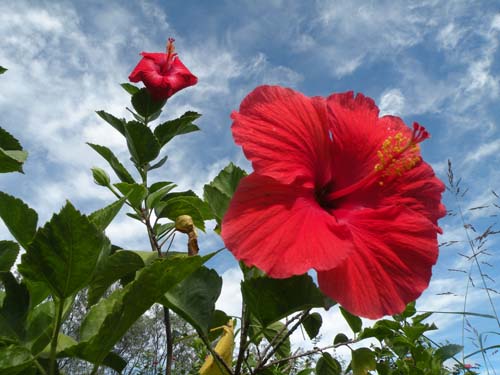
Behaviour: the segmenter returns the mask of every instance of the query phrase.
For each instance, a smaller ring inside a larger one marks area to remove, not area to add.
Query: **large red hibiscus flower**
[[[141,52],[143,57],[129,76],[130,82],[137,82],[142,81],[153,98],[157,100],[166,100],[180,90],[197,83],[197,77],[193,75],[181,61],[178,57],[174,47],[174,39],[169,37],[167,45],[166,53],[155,53]]]
[[[407,303],[416,299],[428,285],[438,254],[437,235],[440,231],[436,221],[446,213],[440,199],[445,186],[435,176],[431,167],[420,158],[419,144],[429,134],[416,122],[411,130],[399,117],[389,116],[379,117],[379,111],[373,100],[360,94],[354,96],[352,92],[310,98],[290,89],[261,85],[244,99],[238,112],[233,113],[233,136],[253,165],[254,172],[241,180],[222,224],[222,237],[227,247],[238,259],[262,269],[271,277],[284,278],[316,269],[320,289],[354,314],[372,319],[401,312]]]

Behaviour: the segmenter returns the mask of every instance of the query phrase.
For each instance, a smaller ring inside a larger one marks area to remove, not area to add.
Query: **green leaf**
[[[418,341],[416,340],[421,337],[423,333],[424,333],[431,330],[436,330],[437,328],[434,324],[430,325],[424,324],[426,325],[420,324],[413,326],[403,326],[403,331],[409,339],[410,341],[414,342]]]
[[[213,254],[202,257],[196,256],[191,257],[181,256],[158,260],[141,270],[135,280],[126,285],[123,289],[119,289],[92,307],[82,324],[80,333],[81,341],[78,345],[66,350],[67,354],[76,353],[82,358],[95,363],[101,363],[108,353],[121,338],[135,321],[168,291],[188,276],[211,258]]]
[[[463,347],[459,345],[453,344],[448,344],[443,346],[436,350],[435,355],[441,362],[443,362],[451,358],[457,354],[462,351]]]
[[[132,184],[135,183],[134,179],[109,148],[96,144],[86,143],[98,153],[107,161],[114,171],[119,179],[124,182]]]
[[[219,328],[224,325],[226,325],[230,318],[226,313],[220,310],[215,310],[212,315],[211,320],[209,327],[209,331],[208,340],[211,342],[215,341],[224,331],[220,329],[216,329],[214,328]]]
[[[131,95],[134,95],[141,89],[136,86],[129,83],[122,83],[121,86],[123,89]]]
[[[374,352],[367,348],[360,348],[352,352],[352,359],[351,364],[353,375],[368,375],[368,371],[376,370],[376,361]]]
[[[334,345],[341,344],[341,343],[345,343],[349,342],[349,338],[344,334],[342,333],[340,333],[336,335],[334,339]]]
[[[0,127],[0,148],[4,149],[5,150],[14,150],[21,151],[22,147],[18,140],[6,130]]]
[[[346,321],[351,329],[352,329],[354,333],[357,333],[361,331],[362,327],[362,320],[358,317],[354,315],[353,315],[346,310],[344,308],[340,307],[340,311]]]
[[[15,242],[2,240],[4,241],[0,241],[0,272],[6,272],[10,271],[16,260],[20,249],[18,244]]]
[[[3,68],[5,67],[0,66],[0,74],[6,73],[5,72],[9,69]]]
[[[188,322],[203,336],[207,336],[210,325],[215,309],[215,303],[220,294],[222,285],[222,279],[215,271],[202,266],[166,293],[166,301],[165,305],[171,309]]]
[[[134,208],[140,209],[141,204],[147,195],[147,190],[145,186],[141,184],[137,184],[135,183],[131,184],[123,182],[114,184],[114,185],[123,195],[127,197],[127,199]]]
[[[17,172],[23,173],[23,163],[27,156],[27,153],[17,151],[17,153],[21,153],[25,157],[21,159],[23,160],[19,160],[11,154],[15,152],[13,151],[9,152],[4,150],[0,148],[0,173],[4,173]]]
[[[284,323],[278,321],[271,324],[264,328],[262,332],[267,341],[272,344],[273,348],[276,349],[276,354],[278,358],[285,358],[291,355],[291,345],[289,337],[285,336],[289,333]],[[277,344],[282,342],[279,346]]]
[[[246,175],[245,171],[231,163],[230,163],[216,176],[212,182],[204,186],[204,198],[210,207],[220,225],[223,217],[229,206],[229,203],[241,179]]]
[[[192,198],[193,203],[196,205],[202,216],[204,220],[209,220],[215,218],[208,204],[199,198],[193,190],[187,190],[189,191],[173,192],[168,194],[163,197],[162,201],[166,202],[171,199],[181,197],[186,197],[190,199]]]
[[[322,318],[320,314],[315,312],[310,314],[309,314],[305,320],[302,323],[303,326],[310,339],[314,339],[318,334],[322,325]]]
[[[161,199],[169,192],[177,186],[177,185],[171,182],[165,182],[165,184],[157,189],[153,190],[155,191],[151,191],[154,187],[159,187],[158,183],[152,185],[150,189],[150,193],[147,198],[146,201],[146,206],[149,208],[154,208]]]
[[[133,160],[137,166],[141,167],[153,160],[159,155],[160,147],[158,141],[152,132],[151,129],[137,121],[129,121],[125,129],[128,148]]]
[[[241,287],[243,298],[249,309],[261,323],[264,327],[297,311],[315,307],[325,307],[325,298],[315,284],[310,276],[306,274],[304,275],[296,276],[286,279],[273,279],[265,277],[246,280],[241,283]]]
[[[118,251],[112,255],[104,259],[104,261],[98,265],[94,276],[89,286],[88,295],[88,305],[92,305],[96,303],[113,283],[121,278],[138,270],[144,267],[145,264],[140,256],[134,252],[124,250],[122,251]]]
[[[425,312],[427,313],[420,314],[413,317],[412,320],[413,324],[416,324],[421,322],[426,319],[433,314],[431,313],[433,312]]]
[[[123,197],[118,200],[103,208],[93,212],[89,215],[89,219],[96,227],[100,231],[104,231],[116,216],[118,214],[127,198]]]
[[[204,202],[197,197],[187,196],[178,196],[169,199],[165,202],[163,201],[158,204],[157,205],[155,210],[157,217],[164,217],[174,221],[179,215],[188,215],[192,217],[195,226],[203,231],[205,230],[203,207]]]
[[[149,93],[146,88],[143,88],[138,91],[132,95],[132,104],[137,113],[145,118],[149,117],[157,112],[161,110],[161,109],[165,104],[167,100],[154,100]]]
[[[398,314],[393,316],[394,320],[399,321],[405,320],[406,319],[416,314],[415,301],[413,301],[408,304],[405,309],[401,314]]]
[[[149,167],[148,170],[149,171],[159,168],[164,165],[168,158],[168,156],[166,156],[161,159],[161,160],[154,164]]]
[[[98,111],[95,112],[104,120],[123,135],[125,136],[125,129],[126,123],[125,119],[120,119],[102,110]]]
[[[26,249],[35,235],[38,217],[37,213],[21,200],[4,193],[0,191],[0,215],[10,232],[22,247]]]
[[[69,297],[87,285],[91,278],[100,254],[106,243],[106,238],[88,219],[74,208],[68,201],[60,212],[53,215],[50,221],[37,231],[33,241],[22,258],[19,270],[25,277],[35,281],[44,281],[55,295],[62,299]]]
[[[177,135],[185,134],[196,131],[201,129],[192,122],[202,116],[196,112],[188,111],[179,118],[165,122],[161,124],[155,128],[154,133],[160,143],[161,147],[162,147]]]
[[[318,361],[316,365],[316,375],[341,375],[342,370],[341,366],[337,360],[332,357],[329,353],[323,352],[321,357]]]
[[[28,349],[24,347],[13,345],[8,346],[0,347],[0,373],[3,375],[8,375],[25,374],[27,369],[33,365],[34,358],[33,357]]]
[[[6,337],[14,340],[24,338],[24,325],[27,318],[30,300],[28,291],[25,285],[18,283],[15,277],[9,272],[0,272],[0,279],[4,286],[6,294],[2,305],[0,309],[0,337]]]
[[[55,312],[53,301],[47,301],[41,304],[40,304],[30,311],[27,319],[26,338],[27,346],[30,347],[32,353],[37,354],[47,347],[52,337],[53,323]]]

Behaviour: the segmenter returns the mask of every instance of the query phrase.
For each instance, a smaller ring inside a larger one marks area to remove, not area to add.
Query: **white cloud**
[[[390,89],[383,92],[379,101],[380,116],[385,115],[392,115],[401,116],[404,111],[405,103],[405,98],[400,89]]]

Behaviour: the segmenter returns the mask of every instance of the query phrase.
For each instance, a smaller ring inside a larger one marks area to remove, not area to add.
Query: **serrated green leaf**
[[[126,127],[125,132],[128,148],[133,160],[137,166],[141,167],[153,160],[159,155],[160,146],[156,138],[150,128],[139,122],[135,121],[128,121]]]
[[[120,86],[127,92],[131,95],[133,95],[139,91],[141,89],[136,86],[129,83],[122,83]]]
[[[103,157],[109,164],[116,174],[119,179],[124,182],[132,184],[135,183],[134,179],[109,148],[97,144],[87,143],[87,144]]]
[[[173,198],[182,197],[193,197],[193,203],[195,203],[202,216],[204,220],[209,220],[215,218],[208,204],[198,197],[194,191],[188,190],[189,191],[173,192],[169,193],[162,198],[162,201],[167,201]]]
[[[192,217],[195,226],[203,231],[205,230],[203,211],[203,201],[197,197],[189,196],[174,196],[176,197],[170,198],[166,201],[162,201],[157,205],[155,210],[157,217],[164,217],[174,221],[179,215],[188,215]]]
[[[137,113],[145,118],[147,118],[159,111],[165,104],[167,100],[154,100],[149,93],[146,88],[142,88],[132,95],[132,104]]]
[[[181,282],[171,289],[165,295],[165,305],[188,322],[203,336],[207,336],[215,309],[215,303],[220,294],[222,285],[222,279],[215,271],[202,266]]]
[[[6,294],[2,305],[0,309],[0,337],[4,337],[15,340],[24,338],[24,326],[27,318],[30,300],[28,291],[25,285],[18,283],[15,277],[9,272],[0,272],[0,280],[2,281]]]
[[[406,319],[416,314],[416,312],[415,301],[413,301],[408,304],[405,309],[401,314],[397,314],[393,316],[394,320],[399,321],[405,320]]]
[[[16,158],[14,158],[8,153],[10,152],[5,151],[0,148],[0,173],[4,173],[17,172],[24,173],[23,170],[23,161],[16,160]],[[27,153],[25,153],[25,156],[27,156]]]
[[[241,179],[246,175],[245,171],[231,163],[230,163],[216,176],[212,182],[204,186],[204,200],[208,203],[218,222],[220,223],[229,205],[229,203]]]
[[[37,213],[21,200],[0,191],[0,216],[13,236],[23,248],[27,248],[35,235],[38,217]]]
[[[329,353],[323,351],[322,357],[318,361],[316,365],[316,375],[340,375],[342,370],[341,366],[337,360],[332,357]]]
[[[192,123],[192,122],[202,116],[196,112],[188,111],[179,118],[165,122],[161,124],[155,128],[154,133],[160,143],[162,147],[172,139],[176,136],[200,130],[199,127]]]
[[[191,274],[212,256],[212,254],[204,257],[195,256],[191,257],[177,257],[159,260],[142,269],[134,280],[122,289],[118,289],[109,296],[92,307],[82,324],[80,333],[81,343],[66,350],[66,354],[77,354],[81,357],[94,363],[101,363],[107,354],[126,332],[135,321],[168,291]]]
[[[22,147],[18,140],[6,130],[0,127],[0,148],[4,149],[5,150],[14,150],[21,151]]]
[[[98,111],[95,112],[105,121],[118,131],[123,135],[125,136],[125,129],[126,123],[125,119],[120,119],[102,110]]]
[[[431,313],[433,312],[425,312],[427,313],[420,314],[413,317],[412,320],[413,324],[416,324],[421,322],[426,319],[433,314]]]
[[[453,344],[449,344],[442,346],[436,350],[435,355],[442,362],[443,362],[451,358],[457,354],[462,351],[463,347],[459,345]]]
[[[161,199],[168,193],[177,186],[176,184],[172,183],[166,183],[166,184],[155,190],[151,192],[148,196],[146,200],[146,206],[149,208],[154,208]],[[154,186],[155,188],[159,185],[155,184],[152,187]]]
[[[100,231],[104,231],[116,216],[118,214],[127,198],[123,197],[118,200],[103,208],[93,212],[89,215],[89,219],[96,227]]]
[[[5,67],[0,66],[0,74],[6,73],[5,72],[9,69],[3,68]]]
[[[368,371],[376,370],[376,361],[374,352],[367,348],[361,348],[356,350],[352,351],[352,356],[351,367],[354,375],[368,375]]]
[[[249,309],[261,323],[264,327],[295,312],[314,307],[325,307],[325,300],[324,296],[315,284],[310,276],[306,274],[304,275],[296,276],[286,279],[273,279],[265,277],[246,280],[241,283],[242,296]]]
[[[315,312],[310,314],[306,317],[306,318],[302,323],[303,326],[310,339],[314,339],[318,334],[322,325],[322,318],[320,314]]]
[[[357,333],[361,331],[362,327],[362,320],[358,317],[352,314],[346,310],[344,308],[340,307],[340,311],[342,315],[348,324],[351,329],[352,329],[354,333]]]
[[[2,240],[4,241],[0,241],[0,272],[9,272],[16,260],[20,249],[18,244],[15,242]]]
[[[103,262],[99,264],[92,280],[90,283],[88,293],[88,305],[93,305],[101,298],[106,291],[115,281],[144,267],[145,265],[141,257],[134,252],[123,250],[117,252],[103,260]]]
[[[42,281],[46,283],[54,295],[62,299],[69,297],[87,285],[91,278],[100,254],[106,244],[106,237],[87,219],[68,202],[59,213],[52,216],[51,220],[38,230],[22,259],[19,270],[23,276],[34,281]]]
[[[141,184],[135,184],[137,183],[131,184],[122,182],[114,184],[114,185],[123,195],[127,197],[127,199],[134,208],[140,209],[141,204],[147,195],[147,190],[145,186]]]

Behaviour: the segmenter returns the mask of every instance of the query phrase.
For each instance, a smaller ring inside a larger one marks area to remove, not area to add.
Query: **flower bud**
[[[194,225],[192,217],[188,215],[180,215],[182,216],[177,217],[175,221],[175,227],[177,231],[184,233],[188,233],[194,230]]]
[[[96,167],[95,167],[91,169],[93,175],[94,181],[97,185],[104,186],[109,186],[110,182],[110,178],[107,172],[100,168]]]

